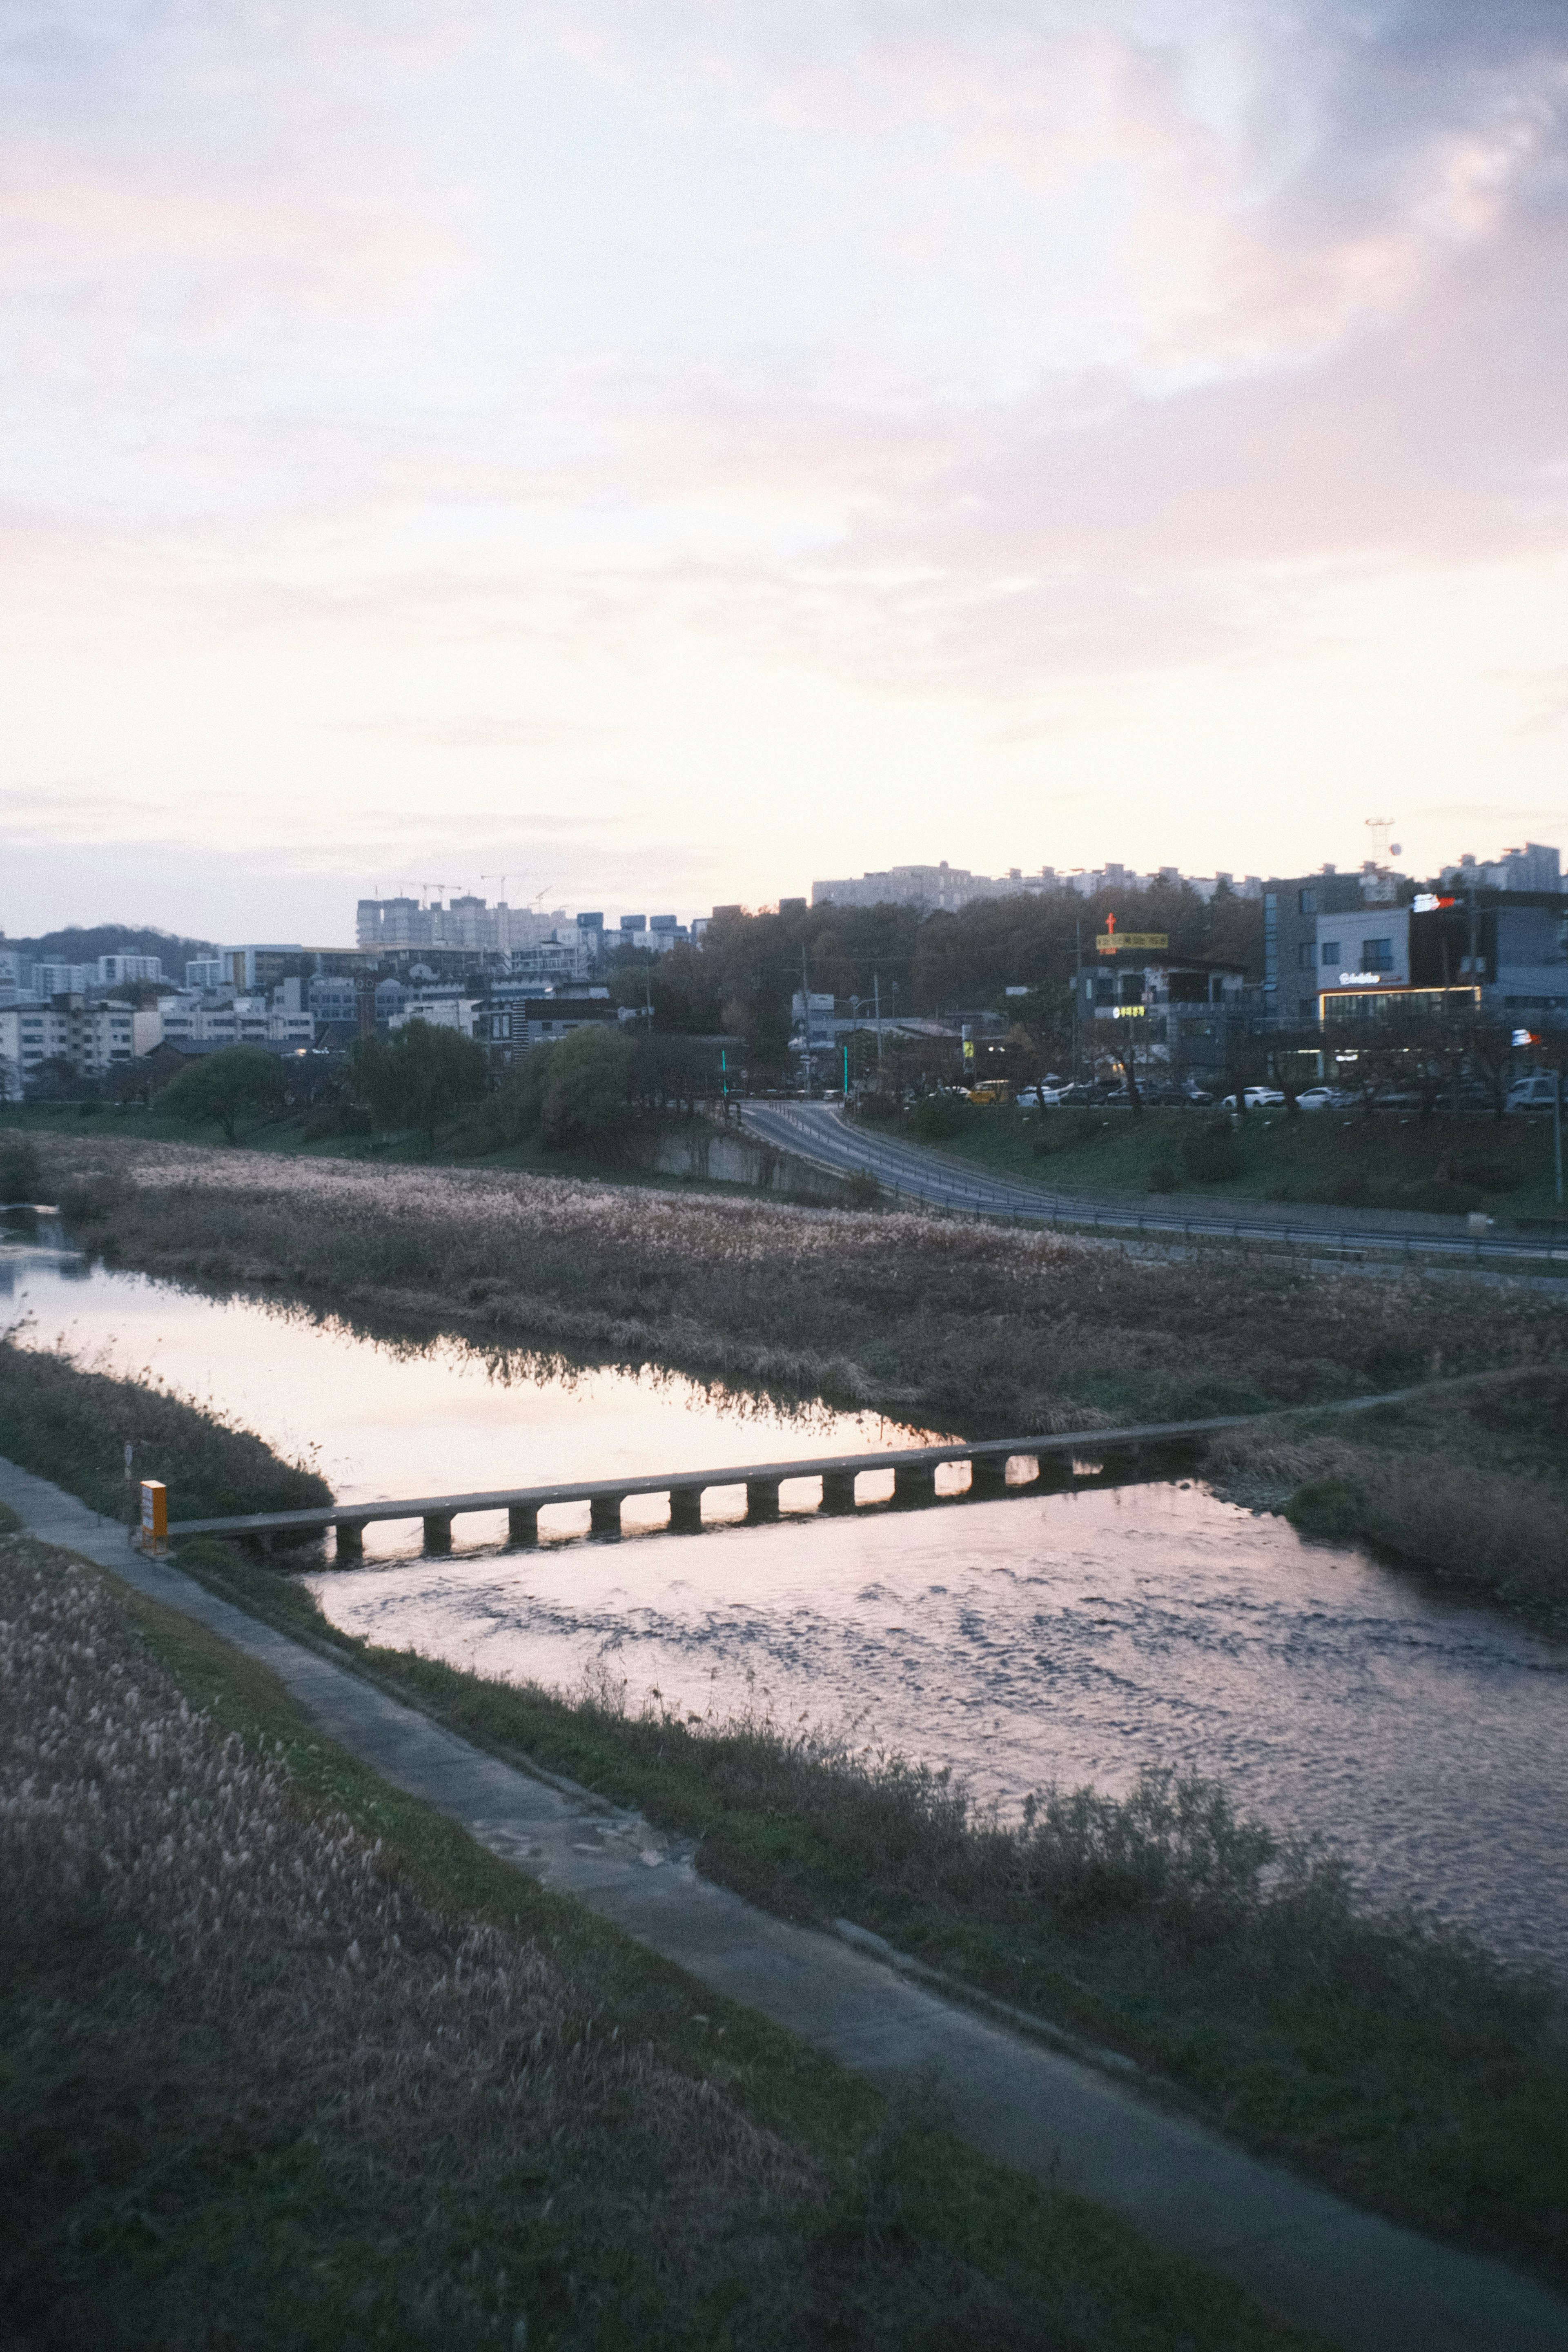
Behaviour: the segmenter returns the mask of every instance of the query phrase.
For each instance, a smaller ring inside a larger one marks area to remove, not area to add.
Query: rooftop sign
[[[1116,933],[1113,929],[1096,938],[1096,949],[1101,954],[1114,954],[1120,950],[1163,950],[1168,948],[1168,933]]]

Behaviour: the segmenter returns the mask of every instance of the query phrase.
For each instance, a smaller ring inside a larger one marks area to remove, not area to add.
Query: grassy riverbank
[[[1150,2066],[1223,2128],[1330,2181],[1353,2199],[1456,2240],[1508,2252],[1568,2280],[1568,2162],[1556,2121],[1568,2091],[1568,2041],[1556,2000],[1448,1939],[1358,1915],[1331,1869],[1275,1850],[1265,1832],[1233,1818],[1219,1790],[1153,1786],[1140,1804],[1047,1801],[1025,1833],[1004,1832],[943,1782],[785,1738],[769,1725],[721,1727],[625,1716],[610,1698],[572,1702],[542,1690],[489,1682],[419,1656],[372,1650],[327,1625],[303,1587],[237,1549],[208,1540],[182,1547],[182,1564],[251,1612],[333,1651],[482,1746],[529,1757],[701,1842],[703,1872],[782,1915],[821,1922],[846,1916],[952,1975]],[[259,1441],[221,1427],[208,1440],[237,1509],[250,1502]],[[97,1378],[54,1364],[53,1387],[81,1383],[84,1408],[100,1394]],[[61,1484],[86,1488],[57,1463]]]
[[[161,1477],[177,1497],[180,1515],[197,1517],[306,1508],[332,1499],[326,1481],[308,1466],[285,1462],[255,1435],[210,1411],[199,1410],[146,1381],[79,1368],[56,1352],[20,1347],[0,1334],[0,1451],[32,1472],[64,1486],[106,1516],[125,1520],[132,1508],[132,1488],[124,1475],[124,1446],[132,1445],[133,1474]]]
[[[1027,1829],[1009,1832],[978,1814],[948,1782],[786,1738],[769,1724],[716,1727],[621,1713],[611,1693],[594,1700],[492,1681],[412,1654],[373,1649],[325,1625],[303,1589],[222,1546],[203,1540],[181,1554],[205,1582],[287,1629],[326,1643],[384,1685],[481,1746],[532,1759],[701,1843],[699,1869],[783,1916],[826,1925],[845,1916],[947,1974],[1145,2065],[1222,2130],[1325,2180],[1353,2200],[1452,2241],[1510,2255],[1568,2284],[1568,2158],[1558,2122],[1568,2090],[1568,2021],[1558,1996],[1442,1935],[1358,1912],[1331,1866],[1280,1850],[1258,1824],[1237,1820],[1218,1788],[1157,1782],[1127,1805],[1083,1795],[1043,1801]]]
[[[1247,1114],[1234,1123],[1217,1109],[1152,1108],[1136,1117],[1122,1109],[1028,1112],[1008,1106],[977,1108],[938,1148],[998,1175],[1014,1176],[1064,1192],[1109,1192],[1304,1203],[1459,1216],[1475,1208],[1502,1219],[1568,1217],[1555,1200],[1551,1120],[1516,1116],[1504,1120],[1382,1112],[1369,1119],[1356,1111],[1312,1111],[1290,1118],[1281,1107]]]
[[[1088,2352],[1306,2345],[1236,2290],[1146,2245],[1098,2210],[982,2159],[919,2106],[900,2108],[756,2017],[705,1991],[570,1901],[553,1897],[311,1733],[273,1677],[184,1619],[116,1592],[95,1570],[16,1536],[0,1538],[0,1790],[7,1901],[0,1910],[0,2308],[6,2335],[31,2347],[1079,2347]]]
[[[1128,1256],[1116,1245],[921,1215],[866,1216],[479,1171],[394,1169],[41,1134],[44,1171],[83,1241],[113,1262],[214,1286],[266,1285],[336,1311],[469,1339],[681,1367],[709,1379],[777,1388],[998,1434],[1284,1408],[1305,1412],[1331,1400],[1491,1369],[1531,1373],[1568,1370],[1568,1312],[1553,1297],[1400,1278],[1322,1276],[1223,1254],[1177,1264]],[[1277,1502],[1314,1480],[1335,1482],[1314,1506],[1322,1531],[1397,1542],[1403,1557],[1504,1599],[1547,1611],[1568,1604],[1568,1457],[1550,1414],[1503,1433],[1460,1415],[1441,1427],[1419,1413],[1368,1430],[1347,1423],[1306,1453],[1293,1479],[1279,1444],[1267,1463],[1233,1450],[1223,1465]]]

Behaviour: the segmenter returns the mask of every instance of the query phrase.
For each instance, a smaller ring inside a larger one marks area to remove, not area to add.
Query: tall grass
[[[308,1294],[438,1319],[446,1328],[664,1361],[734,1380],[792,1383],[848,1404],[921,1405],[1000,1433],[1048,1426],[1066,1406],[1160,1417],[1316,1401],[1484,1364],[1527,1364],[1568,1355],[1568,1328],[1554,1302],[1523,1296],[1501,1317],[1493,1299],[1434,1284],[1326,1281],[1270,1265],[1138,1261],[1109,1244],[905,1213],[877,1216],[486,1171],[381,1167],[46,1137],[46,1172],[63,1205],[97,1220],[87,1231],[108,1255],[212,1283],[283,1282]]]
[[[124,1475],[124,1448],[132,1444],[133,1474],[163,1478],[170,1492],[171,1517],[214,1517],[310,1507],[331,1501],[331,1487],[311,1467],[281,1460],[262,1440],[219,1413],[188,1404],[149,1380],[80,1368],[61,1353],[20,1346],[14,1333],[0,1333],[0,1452],[27,1469],[65,1487],[107,1517],[127,1517],[132,1490]]]
[[[1460,1937],[1359,1907],[1337,1862],[1238,1814],[1221,1784],[1151,1770],[1121,1799],[1093,1789],[1042,1790],[1012,1823],[976,1805],[949,1776],[751,1720],[714,1725],[654,1711],[628,1717],[613,1684],[565,1695],[492,1682],[406,1653],[369,1652],[372,1668],[466,1736],[536,1759],[642,1811],[660,1827],[700,1838],[702,1872],[784,1916],[826,1926],[845,1917],[963,1980],[1140,2061],[1184,2089],[1215,2121],[1263,2152],[1286,2157],[1363,2204],[1464,2242],[1510,2252],[1568,2279],[1568,2151],[1559,2124],[1568,2090],[1568,2016],[1549,1983],[1509,1973]]]
[[[1218,2283],[1067,2195],[1026,2181],[956,2144],[927,2104],[894,2105],[510,1869],[322,1743],[260,1671],[185,1622],[137,1603],[140,1639],[99,1580],[28,1540],[0,1541],[0,2334],[41,2352],[372,2347],[554,2347],[572,2352],[775,2352],[818,2342],[862,2352],[943,2352],[1004,2344],[1023,2352],[1255,2352],[1299,2340]],[[151,1639],[245,1731],[226,1736],[148,1654]],[[290,1766],[405,1839],[414,1858],[304,1792]]]

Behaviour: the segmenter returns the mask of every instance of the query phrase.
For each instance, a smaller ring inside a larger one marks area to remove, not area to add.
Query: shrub
[[[1428,1213],[1461,1215],[1479,1208],[1483,1197],[1480,1189],[1438,1177],[1409,1188],[1402,1195],[1398,1205]]]
[[[920,1097],[910,1109],[909,1123],[911,1130],[922,1139],[930,1141],[950,1140],[964,1132],[974,1121],[973,1108],[962,1095],[946,1091]]]
[[[1477,1188],[1482,1192],[1497,1192],[1516,1190],[1524,1181],[1522,1169],[1496,1154],[1475,1152],[1453,1156],[1446,1172],[1456,1185]]]
[[[876,1174],[868,1169],[857,1169],[848,1176],[844,1187],[845,1202],[850,1207],[863,1210],[876,1208],[881,1198],[881,1188]]]
[[[341,1136],[368,1136],[374,1129],[369,1110],[353,1104],[344,1103],[313,1115],[303,1122],[300,1131],[302,1141],[312,1142]]]
[[[1188,1176],[1197,1181],[1220,1181],[1236,1179],[1246,1171],[1247,1157],[1227,1119],[1223,1118],[1206,1123],[1199,1131],[1183,1139],[1182,1160]]]
[[[31,1141],[24,1138],[0,1144],[0,1202],[14,1203],[36,1201],[40,1194],[41,1176],[37,1151]]]

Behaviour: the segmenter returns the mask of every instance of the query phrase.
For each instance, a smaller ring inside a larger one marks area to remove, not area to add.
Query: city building
[[[1414,894],[1413,887],[1369,863],[1359,874],[1341,874],[1331,865],[1310,876],[1269,879],[1264,890],[1264,1018],[1278,1026],[1318,1020],[1322,971],[1321,948],[1328,940],[1339,939],[1342,947],[1352,939],[1352,928],[1373,904],[1387,912],[1402,889],[1406,899]],[[1367,936],[1390,936],[1391,928],[1380,922]],[[1330,919],[1327,930],[1319,929],[1324,919]]]
[[[1234,1040],[1253,1012],[1245,967],[1217,960],[1173,957],[1167,950],[1133,946],[1098,953],[1094,968],[1083,971],[1074,983],[1079,998],[1079,1038],[1089,1059],[1121,1058],[1124,1046],[1123,1024],[1136,1024],[1131,1047],[1140,1064],[1173,1079],[1206,1082],[1226,1069]]]
[[[139,1016],[132,1008],[117,1004],[89,1003],[78,994],[47,1002],[0,1007],[0,1082],[7,1100],[20,1099],[25,1086],[48,1063],[65,1064],[82,1078],[99,1079],[116,1066],[132,1062],[138,1051],[137,1026]],[[158,1041],[145,1026],[145,1051]]]
[[[546,992],[514,982],[498,986],[479,1012],[474,1033],[489,1046],[492,1069],[503,1070],[531,1047],[556,1042],[584,1026],[614,1026],[637,1019],[635,1010],[617,1006],[604,985],[572,987]]]
[[[1462,890],[1472,885],[1492,890],[1558,893],[1563,887],[1559,849],[1526,842],[1522,850],[1506,848],[1498,861],[1479,863],[1473,855],[1466,854],[1454,865],[1444,868],[1439,881],[1442,891]]]
[[[1473,1003],[1513,1024],[1568,1013],[1568,892],[1524,890],[1511,883],[1505,887],[1416,894],[1407,908],[1367,908],[1357,921],[1320,917],[1321,1015],[1325,1024],[1341,1024],[1391,1014],[1415,1020]]]
[[[564,908],[547,914],[531,908],[512,908],[503,901],[491,906],[482,898],[466,894],[453,896],[444,906],[438,898],[426,902],[408,896],[359,900],[356,910],[356,942],[361,949],[388,951],[422,948],[456,950],[478,956],[503,956],[537,945],[556,933],[568,920]]]
[[[416,1022],[454,1030],[461,1036],[471,1038],[479,1034],[479,1023],[482,1002],[453,991],[407,992],[399,1010],[388,1017],[386,1026],[394,1034]]]

